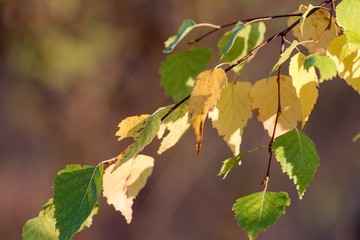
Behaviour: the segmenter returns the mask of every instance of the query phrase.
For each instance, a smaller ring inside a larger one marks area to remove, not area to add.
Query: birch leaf
[[[330,58],[334,60],[337,66],[338,73],[340,77],[346,81],[348,85],[349,85],[354,89],[360,94],[360,49],[354,50],[348,45],[347,40],[345,35],[341,35],[330,43],[327,54]]]
[[[163,51],[164,53],[168,53],[172,51],[175,47],[191,30],[196,27],[196,22],[190,19],[187,19],[183,21],[179,28],[177,35],[174,35],[169,38],[169,39],[165,41],[165,47]]]
[[[136,140],[140,133],[142,128],[144,127],[144,123],[146,119],[147,119],[151,116],[147,114],[146,114],[139,116],[135,116],[129,117],[121,121],[118,126],[119,128],[115,135],[119,137],[118,140],[119,141],[125,138],[130,137],[131,137]]]
[[[205,70],[209,62],[213,55],[211,49],[207,48],[195,48],[195,49],[180,51],[173,54],[167,57],[167,58],[161,65],[159,72],[161,76],[160,84],[164,89],[166,95],[172,97],[174,101],[179,101],[185,97],[190,93],[194,83],[194,80],[201,71]]]
[[[262,192],[254,193],[241,198],[237,199],[232,209],[235,213],[235,217],[239,225],[246,231],[248,235],[250,240],[255,239],[258,234],[266,229],[277,221],[285,212],[285,207],[290,205],[290,200],[286,192],[268,192],[264,191]]]
[[[298,53],[292,57],[290,63],[289,69],[289,73],[292,78],[292,83],[295,88],[297,96],[299,97],[302,110],[302,128],[304,127],[317,100],[318,94],[318,82],[316,73],[314,67],[310,67],[307,71],[304,66],[304,61],[306,57],[302,53]]]
[[[133,202],[139,192],[145,185],[148,178],[151,174],[153,169],[154,163],[154,158],[144,155],[137,155],[136,157],[131,159],[116,169],[114,169],[114,165],[109,166],[105,171],[103,178],[103,194],[107,199],[108,204],[111,205],[112,204],[116,210],[121,212],[121,213],[125,218],[127,223],[130,223],[132,219],[132,208]]]
[[[319,83],[321,83],[326,80],[329,80],[336,76],[337,72],[337,68],[335,62],[330,58],[326,56],[321,56],[313,54],[309,55],[308,55],[304,61],[304,66],[306,70],[308,70],[313,66],[317,68],[320,74]]]
[[[221,54],[221,58],[228,53],[231,48],[233,45],[239,32],[243,29],[244,29],[245,25],[244,23],[240,22],[238,22],[234,27],[231,32],[231,36],[229,40],[227,42],[225,46],[222,50]]]
[[[298,191],[299,196],[300,200],[310,183],[319,165],[319,157],[315,145],[311,139],[304,133],[296,129],[276,138],[272,145],[272,148],[278,161],[281,165],[282,171],[288,175],[290,179],[292,179]]]
[[[217,69],[207,70],[199,74],[196,79],[195,84],[190,96],[189,101],[189,121],[192,127],[194,128],[197,140],[196,143],[196,148],[198,154],[200,150],[203,137],[203,129],[204,123],[209,111],[211,111],[215,106],[220,96],[222,89],[226,87],[228,81],[226,74],[223,69],[219,68]]]
[[[149,144],[157,134],[159,130],[161,122],[160,118],[156,115],[152,115],[146,119],[143,124],[142,128],[138,130],[139,132],[136,137],[135,142],[128,147],[121,153],[116,157],[116,161],[117,160],[115,164],[114,169],[115,170],[120,166],[125,163],[132,158],[133,158]]]
[[[240,145],[242,137],[244,127],[246,126],[247,122],[252,116],[251,102],[250,101],[249,96],[251,88],[251,84],[247,82],[230,82],[222,91],[219,99],[216,106],[213,111],[209,113],[209,116],[212,120],[213,127],[217,129],[220,136],[223,136],[224,140],[230,148],[234,155],[235,156],[239,154],[240,150]]]
[[[360,2],[357,0],[342,0],[336,7],[336,11],[337,23],[343,28],[348,40],[348,42],[357,46],[357,48],[360,48],[360,28],[358,22],[354,19],[358,19],[360,15]]]
[[[258,80],[253,86],[250,95],[252,102],[252,109],[258,109],[258,120],[263,123],[264,128],[268,131],[269,136],[272,136],[278,107],[278,91],[277,76],[273,76],[267,79]],[[295,128],[302,118],[302,114],[300,102],[295,89],[292,84],[291,77],[282,75],[280,77],[280,89],[281,113],[279,117],[278,124],[276,129],[275,136],[278,136],[286,132]]]
[[[301,42],[306,41],[319,39],[319,42],[317,44],[314,42],[310,42],[303,45],[308,49],[310,53],[324,54],[327,47],[330,42],[337,36],[339,31],[338,28],[334,22],[332,18],[331,27],[328,31],[327,29],[330,19],[330,15],[326,9],[318,9],[316,12],[307,17],[302,27],[307,30],[302,33],[299,25],[295,26],[292,30],[293,35]],[[288,21],[288,26],[294,23],[299,17],[290,17]],[[300,13],[305,13],[309,7],[302,5],[300,8]]]
[[[302,15],[300,19],[299,26],[300,31],[303,36],[303,33],[304,23],[306,19],[308,14],[309,14],[311,10],[315,8],[320,8],[318,7],[319,6],[315,7],[311,4],[310,3],[306,10]]]
[[[176,144],[187,130],[188,130],[190,126],[188,122],[188,108],[187,104],[183,104],[177,108],[167,117],[163,120],[161,124],[157,135],[159,139],[163,139],[160,146],[158,150],[158,155],[164,152]],[[161,109],[156,113],[159,117],[165,115],[169,110],[172,106]],[[165,135],[166,131],[168,133]]]
[[[289,47],[285,49],[285,51],[281,54],[279,59],[272,69],[271,72],[271,73],[277,70],[279,67],[281,65],[287,60],[289,59],[293,51],[297,46],[299,44],[297,40],[294,40]]]
[[[220,39],[218,43],[218,47],[223,60],[223,61],[228,62],[235,62],[248,53],[255,47],[261,43],[264,39],[264,35],[266,30],[266,25],[262,22],[256,22],[254,23],[245,25],[245,27],[238,32],[234,41],[230,49],[228,49],[226,54],[222,54],[227,45],[231,40],[232,35],[232,31],[225,33]],[[235,73],[239,73],[242,69],[245,64],[251,60],[254,56],[254,55],[248,59],[240,64],[234,67],[233,70]]]
[[[238,155],[227,159],[223,161],[223,164],[218,175],[219,176],[223,175],[223,179],[225,179],[227,176],[235,167],[240,165],[243,158],[248,152],[242,152],[244,153],[239,153]]]
[[[22,232],[22,236],[23,240],[37,240],[42,239],[53,240],[57,240],[59,236],[59,231],[55,228],[56,221],[54,215],[55,207],[53,203],[53,199],[50,199],[43,207],[40,212],[38,216],[27,221],[23,227]]]
[[[84,222],[88,221],[88,217],[95,213],[92,209],[96,208],[103,182],[103,165],[101,164],[96,167],[88,166],[70,165],[65,169],[59,172],[57,177],[56,177],[53,185],[54,191],[54,199],[55,211],[54,215],[56,220],[56,228],[60,231],[59,240],[71,239],[75,233],[82,229]]]

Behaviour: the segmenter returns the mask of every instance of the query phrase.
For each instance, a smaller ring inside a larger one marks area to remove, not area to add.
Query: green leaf
[[[100,209],[100,207],[99,202],[97,202],[91,212],[87,219],[83,222],[79,230],[77,231],[79,232],[83,230],[84,228],[89,227],[92,225],[93,216],[97,215],[99,213]]]
[[[51,198],[48,203],[43,206],[38,216],[27,221],[24,225],[22,231],[22,236],[23,240],[40,240],[44,239],[49,240],[57,240],[59,235],[59,231],[55,227],[56,222],[54,216],[54,211],[55,209]]]
[[[225,179],[227,177],[228,173],[232,171],[235,167],[240,165],[243,158],[248,152],[244,152],[239,154],[238,155],[227,159],[223,161],[223,164],[218,175],[219,176],[223,175],[223,179]]]
[[[296,40],[294,40],[288,48],[281,54],[279,59],[277,63],[276,63],[272,69],[270,74],[277,70],[279,67],[281,65],[287,60],[289,59],[293,51],[297,46],[300,43]]]
[[[235,40],[230,48],[226,52],[226,54],[223,53],[228,43],[231,42],[232,31],[225,33],[220,39],[218,43],[218,47],[223,60],[223,61],[228,62],[235,62],[252,50],[256,46],[262,42],[264,38],[264,34],[266,30],[265,24],[262,22],[258,22],[251,24],[247,24],[242,30],[237,33]],[[239,73],[245,64],[251,60],[255,56],[253,56],[233,69],[236,73]]]
[[[226,55],[233,45],[239,32],[243,29],[244,29],[245,25],[244,23],[240,22],[238,22],[234,27],[231,32],[231,35],[225,46],[222,50],[222,56]]]
[[[70,165],[65,169],[59,172],[58,176],[55,179],[53,187],[54,191],[55,216],[56,220],[56,227],[60,232],[59,240],[71,239],[75,233],[84,227],[84,222],[89,221],[88,218],[91,214],[95,214],[93,211],[97,204],[102,186],[103,169],[103,165],[101,164],[96,167],[90,166]]]
[[[56,224],[56,220],[54,216],[55,209],[55,205],[53,204],[53,200],[52,198],[44,205],[39,213],[38,217],[28,220],[23,227],[22,234],[23,240],[37,240],[41,239],[52,240],[57,240],[59,236],[59,230],[57,230],[55,226]],[[88,218],[84,221],[78,232],[80,232],[83,228],[88,227],[92,224],[92,217],[98,213],[100,205],[96,204]]]
[[[335,62],[330,58],[326,56],[320,56],[315,54],[311,54],[306,57],[304,61],[304,66],[306,70],[309,70],[311,66],[315,66],[319,71],[320,75],[319,81],[320,83],[326,80],[329,80],[336,76],[337,72],[337,67]]]
[[[177,35],[174,35],[170,37],[166,42],[165,40],[165,48],[163,51],[164,53],[168,53],[172,51],[179,42],[196,26],[196,22],[190,19],[185,19],[187,20],[184,20],[179,28]]]
[[[55,228],[55,219],[46,215],[42,215],[37,217],[36,217],[27,221],[24,226],[22,230],[22,236],[23,240],[40,240],[44,239],[49,240],[57,240],[59,235]]]
[[[285,207],[290,205],[290,200],[286,192],[268,192],[264,191],[256,193],[237,199],[233,206],[233,210],[238,224],[246,231],[250,239],[255,239],[258,234],[262,231],[266,230],[269,226],[275,223],[279,218],[279,217],[285,213]]]
[[[117,160],[114,167],[114,171],[121,165],[128,161],[130,159],[134,158],[139,152],[143,150],[145,146],[149,144],[157,134],[159,130],[161,123],[161,122],[160,118],[156,115],[151,115],[144,123],[143,129],[139,129],[139,134],[137,137],[135,142],[128,147],[121,153],[116,157]]]
[[[337,5],[336,10],[336,15],[337,23],[343,28],[349,42],[356,45],[359,49],[360,47],[360,30],[358,22],[354,19],[358,19],[360,15],[360,1],[356,0],[343,0]]]
[[[172,97],[174,101],[179,101],[185,97],[190,94],[194,81],[194,80],[199,73],[206,69],[209,62],[213,55],[211,49],[207,48],[196,49],[183,51],[178,52],[168,57],[162,64],[159,71],[161,75],[160,83],[164,88],[166,95]]]
[[[292,179],[298,191],[299,196],[300,200],[310,183],[319,165],[319,157],[314,143],[307,135],[300,131],[295,129],[276,138],[272,145],[272,148],[279,163],[281,164],[282,170],[285,173]]]

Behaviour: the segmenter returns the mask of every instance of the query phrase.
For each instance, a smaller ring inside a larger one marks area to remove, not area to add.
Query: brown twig
[[[251,50],[251,51],[241,58],[235,63],[231,65],[227,68],[226,67],[225,72],[229,71],[249,58],[259,51],[259,50],[273,40],[281,36],[282,38],[290,31],[296,26],[299,24],[300,20],[300,18],[299,18],[292,24],[282,31],[280,32],[275,34],[267,39]],[[166,117],[167,117],[178,107],[190,98],[190,94],[183,99],[172,107],[161,119],[162,122]],[[201,40],[203,38],[216,31],[220,29],[229,26],[234,25],[238,22],[233,22],[235,23],[231,23],[224,25],[220,26],[220,28],[214,29],[209,32],[204,36],[200,37],[200,40],[197,39],[190,42],[197,42]],[[329,3],[335,1],[333,0],[327,0],[323,2],[318,6],[322,7],[328,4]],[[294,16],[291,14],[287,14],[289,15],[285,15],[269,16],[270,17],[275,18]],[[315,12],[321,8],[314,8],[308,13],[307,17],[308,17]],[[245,21],[253,21],[258,19],[262,19],[259,17],[257,18],[246,19]],[[300,16],[303,14],[296,14],[296,16]],[[262,18],[266,18],[267,17],[262,17]]]
[[[213,29],[201,36],[194,40],[189,41],[188,44],[191,45],[195,44],[202,40],[204,38],[208,36],[217,31],[227,27],[235,25],[239,22],[246,23],[254,21],[261,20],[265,21],[266,20],[270,20],[279,18],[290,17],[300,16],[303,14],[299,13],[294,13],[296,14],[285,14],[281,15],[267,16],[257,17],[241,20],[234,22],[222,25],[219,26],[219,28]]]
[[[254,48],[247,54],[241,58],[235,63],[226,68],[225,71],[226,72],[230,70],[241,63],[249,58],[259,51],[262,47],[266,46],[268,43],[277,38],[281,36],[286,36],[286,34],[299,24],[300,20],[300,18],[293,23],[284,30],[280,32],[275,34],[264,41]],[[315,8],[311,10],[306,17],[308,17],[321,8]],[[333,0],[327,0],[320,4],[319,6],[322,7],[326,5]]]
[[[280,79],[281,73],[281,69],[282,65],[280,65],[277,72],[277,111],[275,119],[274,126],[271,139],[268,146],[269,156],[268,165],[266,175],[262,183],[263,184],[265,180],[265,178],[267,182],[270,176],[270,170],[273,152],[271,148],[275,138],[276,128],[277,130],[278,121],[282,111],[281,104],[281,77]],[[281,39],[280,56],[284,51],[285,49],[285,45],[284,36],[283,35]]]
[[[171,113],[181,105],[187,100],[190,98],[190,95],[187,96],[177,103],[171,108],[169,110],[161,119],[161,121],[165,120]]]

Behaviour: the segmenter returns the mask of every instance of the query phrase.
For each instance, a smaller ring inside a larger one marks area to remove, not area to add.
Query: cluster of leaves
[[[360,94],[360,29],[356,25],[356,16],[360,16],[360,3],[352,0],[344,0],[335,7],[334,1],[328,0],[318,6],[300,6],[299,12],[287,15],[249,19],[221,26],[209,24],[198,24],[192,20],[185,20],[180,27],[178,33],[166,40],[164,52],[170,53],[185,36],[196,27],[209,27],[214,28],[207,34],[189,43],[193,45],[213,32],[232,26],[232,30],[225,33],[218,42],[220,64],[214,68],[206,70],[207,66],[213,55],[212,50],[207,48],[195,48],[178,52],[169,56],[160,67],[161,82],[166,94],[179,103],[158,109],[155,113],[129,117],[120,122],[117,134],[119,140],[126,138],[133,138],[134,142],[113,159],[101,162],[96,166],[71,165],[59,172],[53,184],[54,196],[41,210],[38,217],[31,219],[23,226],[23,239],[71,239],[74,234],[91,225],[92,218],[99,210],[98,199],[102,190],[109,204],[122,213],[128,223],[131,222],[133,200],[144,186],[154,167],[154,158],[139,154],[155,137],[162,139],[158,154],[162,153],[175,145],[189,128],[193,127],[196,137],[196,152],[200,152],[205,121],[209,118],[234,155],[225,160],[219,174],[225,178],[241,161],[246,154],[261,147],[248,151],[239,151],[244,129],[254,112],[271,139],[269,145],[269,167],[263,182],[265,190],[237,199],[232,207],[238,224],[247,232],[250,239],[254,239],[261,232],[277,221],[291,201],[286,192],[267,192],[271,159],[274,154],[283,171],[294,183],[301,199],[319,166],[319,157],[314,143],[305,133],[298,129],[299,124],[303,129],[318,98],[318,89],[320,84],[338,75]],[[262,47],[276,38],[281,38],[281,55],[268,76],[253,83],[240,81],[239,76],[242,70]],[[264,40],[266,27],[263,21],[288,16],[288,28]],[[296,40],[290,41],[285,38],[291,30]],[[228,80],[228,71],[233,71],[235,76],[232,82]],[[288,75],[281,73],[288,61]],[[230,65],[225,70],[219,66]],[[330,9],[323,8],[330,3]]]

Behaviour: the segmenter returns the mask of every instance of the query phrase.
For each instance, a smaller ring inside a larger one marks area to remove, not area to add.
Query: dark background
[[[197,0],[121,0],[88,1],[78,0],[6,0],[0,2],[0,177],[0,239],[20,239],[22,226],[26,220],[36,217],[42,205],[52,196],[51,184],[56,174],[68,164],[74,163],[94,165],[119,153],[129,142],[118,142],[114,134],[120,121],[128,116],[154,112],[157,108],[170,104],[172,100],[165,96],[159,84],[158,68],[166,56],[162,52],[164,40],[176,32],[183,19],[189,18],[199,22],[223,24],[250,17],[290,13],[309,1],[227,0],[219,1]],[[265,149],[248,155],[241,166],[224,181],[217,175],[223,160],[231,156],[230,150],[207,121],[201,156],[195,154],[195,136],[190,130],[174,148],[159,156],[155,153],[160,142],[153,142],[144,152],[155,157],[155,169],[146,186],[135,201],[132,224],[127,225],[123,217],[101,197],[101,212],[94,219],[91,227],[76,235],[73,239],[123,239],[128,240],[157,239],[186,240],[219,239],[246,239],[244,232],[236,225],[231,207],[237,198],[262,190],[260,183],[266,172],[268,154]],[[286,175],[282,174],[277,162],[273,161],[269,191],[289,191],[292,203],[278,222],[264,233],[260,234],[259,239],[360,239],[360,149],[360,142],[352,143],[351,139],[360,129],[360,96],[340,78],[321,84],[318,101],[307,125],[304,130],[315,142],[320,156],[320,167],[303,199],[299,201],[295,188]],[[279,42],[275,41],[261,51],[240,77],[244,80],[253,82],[267,76],[278,57]],[[269,139],[254,115],[245,130],[242,149],[246,150],[268,143]],[[284,29],[286,23],[285,19],[267,22],[267,36]],[[203,40],[198,46],[215,46],[220,33]],[[199,29],[191,34],[192,38],[200,36],[203,30]],[[187,48],[186,44],[180,44],[177,49]]]

